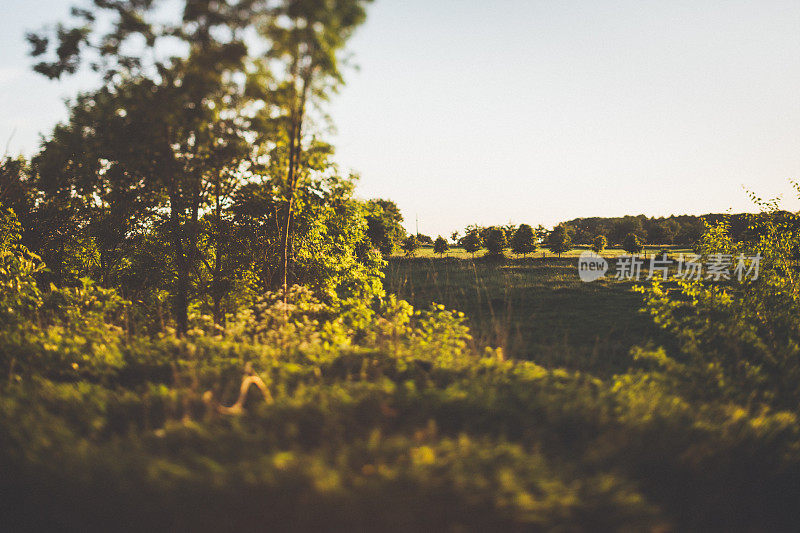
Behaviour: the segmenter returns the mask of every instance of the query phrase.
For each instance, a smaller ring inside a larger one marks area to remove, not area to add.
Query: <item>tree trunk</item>
[[[188,294],[189,282],[188,263],[186,260],[181,238],[178,231],[178,235],[173,238],[173,244],[175,249],[177,273],[177,283],[173,306],[173,311],[175,315],[177,334],[182,337],[188,329]]]
[[[220,327],[224,327],[225,316],[222,310],[221,301],[221,296],[217,294],[214,294],[213,299],[213,316],[215,325]]]
[[[173,311],[176,323],[177,334],[182,337],[186,332],[188,328],[188,296],[189,278],[188,263],[183,242],[182,228],[180,222],[180,214],[179,202],[174,194],[170,199],[171,217],[170,215],[173,252],[175,257],[176,275],[177,279],[176,290],[173,296]]]
[[[223,297],[222,276],[222,225],[221,216],[222,212],[221,199],[221,190],[219,178],[217,178],[214,189],[215,193],[216,238],[214,260],[214,268],[212,276],[212,286],[213,314],[214,322],[217,326],[224,327],[225,315],[222,309],[221,302]]]
[[[290,238],[294,212],[294,202],[295,190],[297,185],[300,162],[302,134],[309,82],[308,76],[303,77],[299,105],[293,110],[292,117],[291,137],[289,147],[289,159],[287,175],[288,195],[286,223],[284,229],[282,239],[282,257],[283,281],[282,285],[285,303],[288,297],[288,281],[290,258]]]

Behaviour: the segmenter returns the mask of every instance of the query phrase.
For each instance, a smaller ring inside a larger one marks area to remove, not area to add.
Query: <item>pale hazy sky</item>
[[[350,47],[361,70],[347,73],[348,84],[330,108],[339,133],[334,139],[340,164],[361,174],[360,196],[393,198],[401,207],[411,230],[418,215],[422,233],[445,234],[471,223],[553,223],[580,216],[659,215],[753,210],[742,186],[768,197],[783,195],[785,208],[800,209],[800,202],[793,200],[788,179],[800,179],[800,0],[647,1],[421,0],[377,0]],[[10,153],[35,151],[39,137],[66,115],[61,99],[92,83],[88,78],[53,83],[30,73],[23,32],[65,17],[70,0],[2,0],[3,16],[0,22],[0,146],[9,142]]]

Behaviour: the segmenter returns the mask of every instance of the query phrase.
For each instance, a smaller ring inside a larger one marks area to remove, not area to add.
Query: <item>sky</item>
[[[746,189],[766,198],[782,196],[785,209],[800,210],[789,181],[800,177],[800,1],[675,0],[587,1],[493,0],[378,0],[369,7],[368,19],[349,45],[356,68],[346,71],[347,84],[330,104],[338,164],[361,175],[358,193],[363,198],[382,197],[396,201],[406,217],[406,227],[433,235],[446,235],[469,224],[539,223],[551,226],[570,218],[596,216],[695,214],[753,211]],[[0,25],[0,146],[9,153],[34,153],[42,135],[67,114],[62,100],[97,83],[89,75],[54,83],[31,73],[24,32],[64,18],[71,0],[3,0],[4,12]]]

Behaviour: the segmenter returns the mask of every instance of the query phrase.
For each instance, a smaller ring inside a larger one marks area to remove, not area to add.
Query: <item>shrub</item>
[[[794,407],[800,398],[800,286],[793,256],[800,242],[796,229],[800,221],[795,217],[789,221],[774,208],[769,208],[752,219],[750,233],[759,236],[749,241],[735,242],[725,222],[708,227],[700,242],[700,251],[706,260],[717,258],[730,261],[729,280],[691,279],[668,285],[657,283],[645,292],[648,308],[658,324],[673,333],[678,342],[678,353],[669,356],[662,354],[655,359],[695,393],[702,396],[724,397],[751,405],[765,404],[777,408]],[[752,265],[748,257],[760,256],[758,279],[742,271],[741,283],[735,269],[741,266],[748,270]]]

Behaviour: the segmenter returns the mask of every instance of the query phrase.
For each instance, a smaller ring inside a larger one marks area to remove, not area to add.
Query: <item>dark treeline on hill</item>
[[[743,240],[752,222],[753,214],[708,214],[701,216],[684,215],[656,218],[649,218],[644,215],[607,218],[600,217],[578,218],[562,223],[571,231],[574,244],[589,245],[600,235],[605,236],[611,244],[621,245],[629,234],[635,234],[643,244],[654,245],[671,245],[694,246],[703,234],[707,225],[714,226],[721,222],[725,221],[734,240]]]

